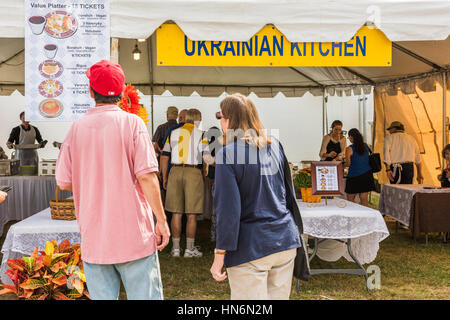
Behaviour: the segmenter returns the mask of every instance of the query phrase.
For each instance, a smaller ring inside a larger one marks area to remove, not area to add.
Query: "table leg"
[[[428,245],[428,233],[426,233],[425,236],[425,241],[426,239],[425,244]]]
[[[318,242],[318,238],[314,238],[314,248],[313,252],[309,258],[309,263],[311,263],[311,261],[315,256],[317,254],[319,241]]]
[[[368,276],[364,268],[361,263],[357,260],[352,251],[351,246],[351,239],[349,238],[345,242],[339,239],[333,239],[337,241],[346,243],[347,249],[349,254],[355,263],[358,265],[359,269],[310,269],[310,275],[327,274],[348,274],[361,275],[365,277],[366,283],[366,290],[369,290],[368,283]],[[318,245],[321,241],[314,237],[314,250],[309,259],[309,263],[314,258],[316,254],[318,249]],[[298,293],[300,290],[300,280],[297,280],[296,289]]]
[[[364,268],[361,264],[356,258],[353,254],[351,247],[351,239],[348,239],[347,242],[347,247],[349,254],[354,261],[359,267],[363,272],[363,276],[365,277],[366,283],[366,288],[369,292],[368,281],[368,276]]]
[[[311,261],[315,256],[318,250],[318,245],[319,243],[318,238],[315,237],[314,240],[314,247],[313,252],[309,258],[308,259],[310,264]],[[296,289],[297,293],[300,291],[300,281],[301,280],[297,279]],[[305,250],[308,251],[308,250],[309,249]]]

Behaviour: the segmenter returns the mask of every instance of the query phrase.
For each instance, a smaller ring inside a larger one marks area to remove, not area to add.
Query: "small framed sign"
[[[317,162],[312,162],[311,165],[312,191],[312,195],[335,196],[339,196],[344,194],[343,173],[342,162],[338,161],[319,161]]]

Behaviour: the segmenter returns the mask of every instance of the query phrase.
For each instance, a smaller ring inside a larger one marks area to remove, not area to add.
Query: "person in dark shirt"
[[[43,148],[47,141],[42,139],[40,132],[37,127],[30,125],[29,121],[25,121],[25,111],[20,114],[21,125],[18,126],[12,129],[10,136],[6,144],[8,148],[12,149],[14,144],[18,145],[25,144],[34,144],[36,140],[41,146],[39,147]],[[29,150],[16,150],[16,159],[20,159],[20,165],[38,165],[38,157],[36,149]]]
[[[444,148],[442,154],[442,155],[447,162],[447,167],[443,169],[442,173],[438,176],[438,179],[441,183],[441,187],[448,188],[450,188],[450,144],[447,144]]]
[[[156,130],[152,139],[153,144],[156,152],[158,155],[161,154],[162,149],[165,143],[164,138],[167,132],[170,128],[176,126],[177,124],[178,110],[179,109],[174,106],[170,106],[167,110],[166,116],[167,118],[167,122],[158,126]]]
[[[372,169],[369,162],[370,150],[358,129],[352,128],[349,132],[349,139],[352,144],[346,148],[345,154],[346,158],[345,165],[349,167],[346,182],[345,191],[347,195],[347,200],[354,202],[356,202],[356,196],[358,195],[361,205],[369,207],[368,196],[370,192],[375,190],[375,187]]]
[[[231,299],[257,300],[261,299],[274,300],[289,300],[297,248],[301,247],[298,229],[293,214],[287,207],[287,195],[284,176],[285,157],[279,142],[268,137],[252,101],[240,94],[233,94],[221,101],[221,125],[224,136],[224,147],[216,152],[215,180],[213,193],[214,207],[217,217],[215,258],[210,271],[215,281],[224,281],[228,275],[231,292]],[[225,263],[226,273],[221,271]]]

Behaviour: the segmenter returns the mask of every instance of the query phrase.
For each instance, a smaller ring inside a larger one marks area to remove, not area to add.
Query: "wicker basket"
[[[58,198],[58,194],[59,188],[57,185],[56,190],[56,200],[51,200],[50,202],[51,218],[57,220],[75,220],[76,218],[74,203],[75,202],[71,199],[64,199],[60,201]]]

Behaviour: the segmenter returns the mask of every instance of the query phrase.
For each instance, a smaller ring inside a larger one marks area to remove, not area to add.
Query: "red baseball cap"
[[[89,83],[92,88],[98,93],[105,96],[114,96],[118,95],[122,93],[125,87],[125,76],[123,71],[120,65],[108,60],[101,60],[95,64],[90,67],[86,72],[86,74],[89,79]]]

